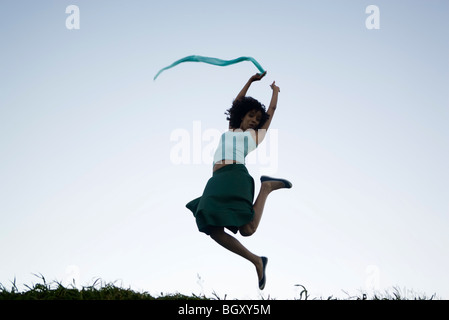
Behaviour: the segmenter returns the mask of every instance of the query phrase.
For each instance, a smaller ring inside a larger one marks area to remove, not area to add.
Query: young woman
[[[256,231],[261,219],[265,203],[268,196],[272,191],[283,188],[291,188],[292,184],[284,179],[278,179],[265,176],[261,176],[261,188],[254,204],[254,180],[249,174],[245,166],[245,157],[262,142],[273,118],[277,105],[278,95],[280,90],[274,81],[271,85],[272,97],[268,110],[254,98],[245,96],[252,82],[261,80],[267,73],[251,76],[234,101],[231,108],[225,113],[229,122],[229,130],[223,134],[214,156],[213,175],[207,183],[202,196],[189,202],[186,207],[194,213],[199,231],[204,232],[223,247],[239,255],[253,263],[256,269],[260,290],[265,287],[266,280],[265,271],[268,259],[254,254],[244,247],[236,238],[225,232],[224,227],[235,233],[239,232],[243,236],[251,236]]]

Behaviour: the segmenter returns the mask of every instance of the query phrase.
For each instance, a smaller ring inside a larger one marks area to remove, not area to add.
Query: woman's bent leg
[[[225,232],[223,227],[210,227],[210,234],[211,238],[215,240],[219,244],[225,248],[238,255],[248,260],[253,263],[256,268],[259,280],[263,277],[263,265],[261,257],[258,256],[252,253],[237,240],[237,239]]]
[[[243,236],[251,236],[257,229],[260,223],[262,216],[267,197],[273,191],[284,187],[284,184],[281,182],[265,182],[261,184],[261,188],[255,202],[253,206],[254,212],[255,212],[253,220],[247,224],[239,228],[240,234]]]

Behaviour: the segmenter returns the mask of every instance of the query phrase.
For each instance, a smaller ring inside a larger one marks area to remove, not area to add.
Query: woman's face
[[[257,129],[262,118],[262,113],[261,111],[251,110],[246,114],[242,120],[240,127],[241,130],[245,131],[249,129]]]

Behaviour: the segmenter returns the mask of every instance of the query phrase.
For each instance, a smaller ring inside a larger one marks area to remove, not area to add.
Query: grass
[[[15,278],[11,283],[11,289],[8,290],[4,285],[0,283],[0,300],[209,300],[208,298],[201,296],[194,295],[188,296],[179,293],[173,294],[165,294],[161,293],[161,296],[155,297],[146,292],[138,292],[134,291],[129,288],[116,287],[115,283],[105,282],[100,279],[95,280],[92,285],[86,286],[79,290],[73,285],[65,287],[60,282],[54,281],[48,283],[43,275],[35,275],[41,279],[40,283],[25,286],[28,290],[21,292],[18,290]]]
[[[20,292],[17,287],[15,278],[11,283],[11,289],[7,289],[4,285],[0,283],[0,300],[219,300],[226,299],[226,295],[222,298],[215,292],[212,293],[213,297],[207,297],[203,295],[186,295],[178,293],[161,294],[160,296],[153,296],[146,292],[137,292],[127,288],[118,287],[115,283],[105,282],[100,279],[95,280],[91,285],[83,287],[79,289],[72,285],[65,287],[60,282],[54,281],[48,283],[43,275],[35,275],[40,278],[40,282],[32,285],[25,285],[27,290]],[[404,291],[394,286],[393,290],[382,292],[376,292],[371,295],[364,293],[354,296],[342,291],[348,296],[342,300],[431,300],[439,299],[435,294],[428,296],[425,294],[420,294],[410,291]],[[341,300],[332,296],[325,298],[311,298],[306,288],[301,285],[294,285],[303,290],[293,300]],[[262,295],[260,299],[265,299]],[[269,296],[268,299],[274,299]]]
[[[409,290],[402,290],[398,287],[394,287],[390,290],[386,290],[383,292],[378,291],[374,292],[370,295],[366,293],[362,292],[357,295],[351,295],[345,291],[342,292],[347,296],[344,298],[338,298],[331,296],[324,298],[323,297],[311,299],[307,289],[302,285],[297,284],[296,286],[302,289],[299,294],[298,300],[436,300],[440,299],[435,293],[429,296],[424,293],[417,293],[413,291]]]

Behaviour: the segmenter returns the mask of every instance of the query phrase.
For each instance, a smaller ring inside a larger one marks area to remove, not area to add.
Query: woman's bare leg
[[[247,224],[239,228],[239,230],[242,236],[251,236],[257,229],[261,220],[266,200],[269,194],[273,191],[285,187],[284,183],[276,181],[265,182],[261,183],[261,188],[255,202],[253,206],[254,212],[255,212],[253,220]]]
[[[211,238],[215,240],[219,244],[225,248],[238,255],[248,260],[253,263],[256,269],[259,281],[263,278],[263,265],[261,257],[256,255],[252,253],[237,240],[237,239],[225,232],[223,227],[211,227],[210,234]]]

